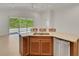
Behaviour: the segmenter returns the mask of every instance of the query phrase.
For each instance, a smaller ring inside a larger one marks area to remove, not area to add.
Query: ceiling
[[[75,6],[79,6],[79,4],[77,3],[0,3],[0,10],[15,10],[13,9],[18,10],[33,10],[38,11],[51,10],[58,10],[62,9],[71,8]]]

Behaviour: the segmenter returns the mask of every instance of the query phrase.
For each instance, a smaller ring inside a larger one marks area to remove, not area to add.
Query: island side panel
[[[78,49],[78,57],[79,55],[79,38],[77,41],[78,45],[77,43],[78,47],[77,45]]]
[[[23,36],[25,37],[20,36],[19,45],[19,50],[21,55],[24,56],[29,55],[29,37],[27,36]]]
[[[76,42],[70,42],[70,56],[78,56],[78,43]]]

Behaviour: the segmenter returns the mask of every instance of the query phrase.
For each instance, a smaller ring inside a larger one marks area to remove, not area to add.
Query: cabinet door
[[[30,55],[40,55],[40,42],[39,38],[31,37],[30,38]]]
[[[41,39],[41,55],[52,55],[52,42],[51,38],[43,39],[45,38]]]

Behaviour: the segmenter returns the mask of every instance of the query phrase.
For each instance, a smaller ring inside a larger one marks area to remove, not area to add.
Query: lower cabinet
[[[30,37],[30,55],[40,55],[40,40],[36,38],[32,37]]]
[[[58,38],[54,38],[54,56],[70,56],[70,42],[62,40]]]
[[[46,36],[29,36],[21,37],[20,35],[19,46],[20,50],[19,50],[21,55],[25,56],[28,55],[38,56],[36,55],[41,56],[47,56],[45,55],[50,56],[52,56],[50,55],[55,56],[70,56],[70,42],[62,40],[58,38],[54,38]]]
[[[51,37],[30,37],[30,55],[43,55],[41,56],[46,55],[52,55],[53,54],[52,51],[52,41]]]
[[[26,56],[24,55],[29,55],[29,37],[21,37],[20,35],[19,45],[19,49],[21,50],[19,50],[21,55]]]
[[[40,48],[41,46],[40,51],[41,49],[41,55],[52,55],[53,54],[52,51],[53,51],[52,48],[52,43],[53,43],[51,39],[52,38],[47,38],[49,39],[41,39],[41,43]]]

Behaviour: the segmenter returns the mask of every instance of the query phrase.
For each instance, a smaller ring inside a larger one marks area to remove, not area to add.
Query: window
[[[18,18],[12,17],[14,18],[10,18],[10,25],[9,32],[13,34],[14,33],[25,33],[30,32],[32,27],[33,27],[33,20],[31,19]]]

